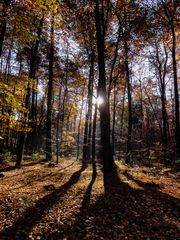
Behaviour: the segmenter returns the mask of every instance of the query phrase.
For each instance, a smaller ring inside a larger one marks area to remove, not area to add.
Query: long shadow
[[[11,171],[17,168],[14,166],[8,166],[3,168],[2,169],[1,167],[0,172],[4,172]]]
[[[61,231],[56,231],[46,236],[43,236],[43,239],[66,239],[65,235],[66,237],[67,235],[67,239],[82,239],[86,238],[87,232],[88,232],[86,228],[88,226],[85,226],[87,222],[86,220],[86,216],[87,216],[89,211],[91,194],[92,188],[96,180],[97,173],[96,168],[96,164],[97,163],[93,162],[92,167],[93,168],[92,177],[90,182],[85,192],[79,212],[75,217],[75,221],[69,225],[68,226],[65,231],[59,232]],[[77,231],[77,229],[81,229],[81,231]],[[83,223],[83,228],[82,226]],[[70,237],[69,235],[70,232]]]
[[[61,201],[61,200],[64,195],[73,185],[77,183],[79,179],[81,174],[86,168],[86,166],[82,165],[82,167],[71,176],[68,182],[61,186],[50,194],[44,197],[36,202],[35,206],[32,206],[26,209],[22,216],[21,216],[15,221],[11,227],[5,229],[4,231],[0,232],[0,239],[6,239],[23,240],[28,239],[29,234],[34,226],[40,221],[48,209],[49,210],[56,202]]]
[[[174,218],[180,218],[180,212],[177,210],[180,209],[180,200],[167,194],[163,193],[160,191],[160,187],[158,184],[150,183],[145,183],[137,179],[136,179],[130,174],[126,171],[125,170],[124,174],[128,179],[134,182],[144,189],[145,194],[148,195],[158,202],[162,205],[162,207],[165,206],[164,211],[166,212],[168,208],[168,210]],[[179,204],[179,209],[178,207]],[[179,213],[179,217],[178,215]],[[162,204],[163,202],[163,205]]]
[[[11,171],[19,168],[15,167],[17,166],[7,166],[5,167],[0,169],[0,172],[6,172]],[[26,167],[30,166],[34,166],[38,164],[43,163],[43,160],[39,160],[41,161],[26,163],[28,164],[22,164],[21,168],[20,169],[23,167],[23,168]]]
[[[75,160],[74,162],[63,168],[59,169],[58,168],[58,172],[60,172],[67,169],[68,168],[72,167],[73,165],[75,166],[80,163],[76,161],[78,160]],[[0,172],[5,172],[17,169],[16,167],[12,166],[8,166],[2,169],[0,169]],[[44,165],[44,161],[42,160],[43,161],[39,161],[35,163],[31,163],[24,165],[22,165],[23,168],[27,166],[31,166],[43,163]],[[7,177],[8,176],[4,176],[4,177],[9,178],[13,178],[19,176],[19,172],[18,174],[12,175]],[[29,170],[23,173],[23,175],[27,173],[33,172],[35,170],[30,169],[32,170]],[[51,174],[52,177],[56,175],[55,174]],[[77,164],[75,164],[76,162]],[[47,168],[49,168],[48,166]]]
[[[36,182],[41,182],[45,180],[43,179],[47,180],[48,177],[51,177],[56,175],[54,174],[52,174],[52,172],[49,173],[44,175],[39,177],[40,178],[34,178],[36,177],[32,178],[31,176],[31,180],[24,184],[18,187],[13,188],[10,190],[16,190],[21,189],[28,186],[29,185],[31,185]],[[57,176],[58,175],[59,177],[59,174],[56,173]],[[62,178],[62,174],[60,175]]]
[[[135,181],[145,189],[143,190],[131,188],[127,183],[121,181],[119,174],[120,169],[116,167],[113,173],[108,173],[104,181],[105,193],[99,197],[95,203],[89,206],[89,191],[87,190],[79,213],[76,217],[75,224],[72,223],[72,227],[67,233],[67,229],[60,229],[61,235],[51,234],[44,239],[63,239],[64,237],[69,240],[84,239],[98,239],[117,240],[121,239],[136,240],[147,239],[154,240],[179,239],[180,233],[177,225],[178,217],[175,213],[172,216],[172,212],[169,208],[171,202],[174,210],[178,210],[179,204],[178,199],[161,192],[156,188],[149,190],[148,186],[143,186],[140,181]],[[91,184],[89,188],[91,190]]]

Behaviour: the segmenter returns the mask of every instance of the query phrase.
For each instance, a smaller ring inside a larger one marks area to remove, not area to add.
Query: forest
[[[180,200],[179,178],[180,174],[180,80],[179,76],[180,56],[180,5],[178,0],[0,0],[0,239],[23,239],[61,239],[65,240],[98,239],[156,240],[161,239],[180,239]]]

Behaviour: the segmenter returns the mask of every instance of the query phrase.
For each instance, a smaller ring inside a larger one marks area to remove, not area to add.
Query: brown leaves
[[[39,164],[33,166],[25,167],[19,170],[6,171],[5,175],[1,180],[0,185],[0,225],[1,231],[0,236],[7,236],[8,229],[12,229],[19,236],[25,236],[29,239],[134,239],[156,239],[160,236],[164,239],[170,239],[169,236],[178,237],[178,206],[177,198],[179,193],[178,182],[173,178],[168,175],[161,175],[148,170],[148,168],[140,167],[131,168],[124,165],[120,165],[119,178],[115,183],[111,177],[110,185],[111,191],[104,195],[103,190],[103,179],[101,171],[98,170],[96,180],[92,183],[92,171],[91,166],[80,172],[80,164],[70,165],[69,159],[68,162],[61,162],[61,165],[54,168],[49,168],[45,165]]]

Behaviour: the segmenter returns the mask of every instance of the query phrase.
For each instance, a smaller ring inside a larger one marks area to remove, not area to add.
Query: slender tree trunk
[[[94,63],[95,53],[93,47],[91,47],[90,62],[89,80],[88,87],[87,107],[87,111],[85,123],[84,137],[83,150],[83,161],[85,161],[89,158],[91,157],[91,140],[92,122],[92,105],[93,91],[94,73]]]
[[[37,103],[36,100],[37,93],[35,89],[33,87],[32,91],[32,95],[31,106],[30,110],[29,119],[30,119],[32,123],[31,125],[32,131],[28,134],[27,139],[28,143],[29,143],[28,147],[30,151],[30,152],[34,152],[37,146],[37,142],[36,140],[38,136],[37,137],[37,133],[36,110],[37,105],[35,104]],[[34,52],[36,52],[36,56],[37,56],[40,40],[41,37],[44,20],[44,18],[41,18],[39,26],[37,33],[37,40],[34,46]],[[38,69],[38,64],[37,57],[35,60],[33,76],[31,77],[35,80],[36,77],[35,74]],[[38,85],[38,80],[36,80],[36,85],[35,87],[39,86]]]
[[[167,127],[167,119],[166,102],[166,88],[165,79],[167,70],[167,66],[168,56],[166,49],[164,47],[165,55],[165,61],[163,65],[160,59],[158,45],[155,41],[156,53],[156,57],[157,63],[155,63],[157,66],[158,76],[159,88],[161,95],[161,102],[162,120],[162,127],[163,143],[162,141],[163,146],[164,158],[164,162],[166,165],[167,161],[167,154],[168,144]]]
[[[88,156],[87,156],[89,160],[91,157],[91,152],[92,148],[91,144],[92,132],[92,109],[93,95],[93,91],[94,75],[94,64],[95,52],[93,48],[92,47],[91,60],[90,77],[91,78],[90,85],[89,103],[88,106],[89,109],[88,110],[89,126],[88,135]]]
[[[7,59],[6,63],[5,72],[5,76],[6,76],[12,72],[10,72],[11,68],[11,62],[12,50],[14,41],[13,36],[14,38],[14,34],[12,34],[11,38],[11,42],[9,50]],[[8,118],[7,127],[8,125],[5,139],[6,143],[6,149],[9,149],[10,132],[10,127],[9,129],[10,122],[10,118],[9,120]],[[11,117],[12,109],[9,109],[8,112],[9,118]],[[14,96],[15,90],[15,89],[14,87],[13,94]],[[8,77],[7,79],[7,84],[8,82]]]
[[[171,23],[172,40],[172,52],[173,68],[174,86],[175,105],[175,131],[176,147],[177,157],[180,157],[180,125],[179,108],[180,110],[179,97],[178,85],[177,70],[176,53],[176,35],[174,27],[173,23],[172,25]]]
[[[99,106],[100,116],[101,139],[102,153],[103,164],[104,176],[105,178],[105,173],[113,170],[114,163],[113,160],[113,154],[110,141],[110,113],[109,109],[108,98],[106,88],[106,76],[105,65],[104,44],[104,36],[105,32],[104,19],[103,13],[102,11],[100,12],[99,0],[95,0],[95,15],[96,33],[96,37],[98,53],[98,66],[99,70],[98,91],[98,95],[103,99],[103,103]]]
[[[120,127],[120,137],[122,137],[123,133],[124,118],[124,114],[125,104],[125,99],[126,87],[126,83],[125,81],[123,93],[122,106],[121,116],[120,120],[121,118]]]
[[[83,161],[84,165],[87,159],[87,154],[88,140],[88,124],[89,126],[88,121],[89,121],[88,117],[88,113],[86,113],[85,122],[84,133],[83,148]]]
[[[59,162],[59,137],[60,123],[60,119],[61,103],[61,86],[59,90],[58,106],[57,120],[57,124],[56,137],[56,164],[60,163]]]
[[[125,60],[126,76],[127,87],[128,103],[128,129],[127,150],[126,163],[129,163],[131,159],[131,146],[132,130],[132,105],[131,88],[130,77],[129,68],[128,51],[127,39],[126,41],[125,39],[124,51],[125,49]]]
[[[81,109],[80,113],[80,117],[78,126],[78,130],[77,143],[77,159],[79,159],[79,155],[80,143],[80,135],[81,129],[82,115],[83,111],[84,99],[84,94],[82,97]]]
[[[66,62],[65,77],[65,81],[64,85],[65,89],[64,90],[64,94],[62,104],[62,112],[60,124],[60,145],[61,151],[62,149],[63,133],[64,124],[65,114],[65,106],[67,101],[68,93],[68,76],[69,60],[69,43],[67,43],[67,51],[66,53],[67,57]],[[61,152],[62,154],[62,150]]]
[[[115,127],[116,113],[116,88],[115,90],[116,86],[116,82],[114,82],[114,88],[113,103],[113,112],[112,127],[112,136],[111,134],[112,140],[112,149],[114,156],[115,154]]]
[[[92,162],[95,166],[94,162],[95,164],[96,149],[96,129],[97,115],[97,104],[96,102],[95,107],[93,119],[93,124],[92,139]]]
[[[50,41],[50,45],[49,64],[49,75],[48,88],[47,105],[47,109],[46,128],[46,161],[51,161],[52,157],[52,138],[51,134],[52,116],[52,103],[53,85],[53,74],[54,56],[54,13],[52,16],[51,23]]]
[[[25,132],[21,132],[19,136],[19,139],[17,149],[17,154],[16,159],[17,157],[16,166],[16,167],[20,167],[24,150],[26,135],[26,133]],[[36,42],[32,55],[30,60],[30,64],[29,79],[33,79],[35,78],[35,74],[36,68],[35,68],[38,51],[39,43],[39,38]],[[29,107],[30,98],[31,90],[28,82],[26,97],[25,100],[25,107],[28,111]],[[25,127],[27,124],[28,113],[26,111],[24,114],[24,121]],[[43,19],[42,22],[43,24]],[[42,29],[41,27],[40,29]]]
[[[140,79],[140,117],[141,115],[140,124],[140,130],[139,128],[140,132],[140,150],[142,149],[143,145],[143,120],[144,116],[143,111],[143,94],[142,83]]]
[[[124,120],[124,116],[125,102],[126,85],[126,80],[125,82],[123,92],[122,107],[120,119],[120,140],[122,139],[123,135]],[[121,157],[121,151],[122,147],[121,144],[121,140],[119,143],[119,160]]]

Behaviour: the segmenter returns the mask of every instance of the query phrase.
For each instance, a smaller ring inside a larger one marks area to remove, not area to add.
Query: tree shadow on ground
[[[88,230],[86,227],[82,228],[82,221],[85,221],[87,216],[89,212],[90,203],[92,188],[96,180],[97,173],[96,168],[96,164],[97,163],[93,162],[92,167],[93,171],[91,180],[85,192],[82,202],[81,206],[78,213],[75,217],[75,221],[67,227],[65,231],[63,229],[59,229],[49,234],[50,235],[43,236],[43,239],[66,239],[65,234],[67,237],[67,239],[75,239],[77,240],[86,238],[87,234],[88,234]],[[87,220],[86,223],[88,223]]]
[[[16,169],[20,169],[25,167],[34,166],[38,164],[43,163],[43,160],[41,160],[39,161],[26,163],[21,165],[21,168],[17,168],[16,166],[8,166],[1,168],[0,167],[0,172],[6,172],[11,171]]]
[[[115,166],[114,172],[107,174],[104,181],[105,193],[99,197],[95,203],[89,206],[90,200],[89,190],[91,190],[93,182],[93,177],[85,194],[79,214],[75,216],[75,220],[69,226],[69,228],[56,230],[54,231],[58,231],[62,234],[53,233],[43,237],[43,239],[66,239],[70,240],[83,239],[98,239],[114,240],[121,239],[135,240],[148,239],[152,240],[163,239],[178,239],[180,233],[178,227],[178,218],[179,200],[167,194],[160,192],[158,188],[149,186],[132,178],[130,180],[135,182],[142,188],[138,189],[133,188],[127,183],[122,181],[119,174],[121,173],[119,168]]]
[[[61,201],[66,192],[75,184],[77,183],[80,177],[82,172],[88,167],[84,165],[82,165],[82,167],[71,176],[68,182],[56,189],[51,193],[42,198],[35,203],[35,206],[32,206],[26,209],[24,213],[14,222],[12,226],[5,229],[4,231],[0,232],[0,239],[6,239],[23,240],[28,239],[29,234],[34,226],[41,221],[41,220],[47,211],[57,202]]]

